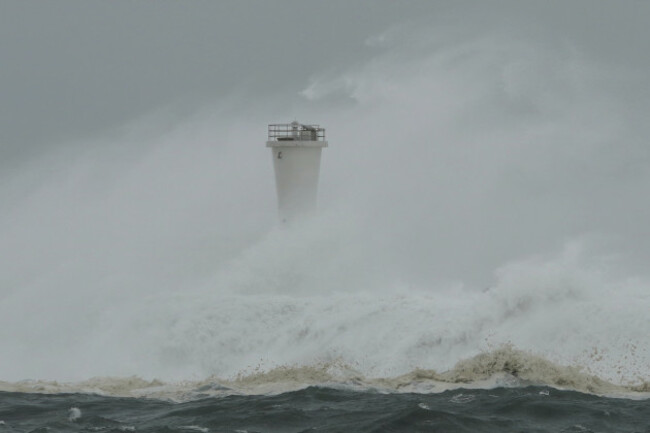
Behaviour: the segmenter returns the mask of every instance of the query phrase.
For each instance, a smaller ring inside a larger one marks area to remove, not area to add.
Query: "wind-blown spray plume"
[[[386,37],[382,49],[372,61],[314,78],[295,107],[328,126],[328,138],[338,144],[325,155],[321,182],[321,214],[288,229],[276,229],[272,168],[259,138],[264,136],[268,113],[215,108],[158,135],[155,116],[146,127],[88,144],[83,152],[31,160],[20,173],[4,177],[0,192],[7,200],[1,214],[0,344],[3,348],[2,380],[17,381],[28,378],[81,381],[94,376],[142,377],[126,383],[155,387],[161,383],[142,380],[229,382],[237,382],[275,371],[294,373],[327,366],[319,380],[389,387],[392,379],[414,383],[429,369],[433,381],[482,380],[494,373],[561,386],[562,365],[599,376],[588,387],[600,381],[639,385],[648,380],[648,282],[636,266],[647,253],[637,235],[648,219],[649,206],[641,199],[649,182],[648,153],[640,139],[648,127],[625,118],[625,102],[608,86],[607,69],[571,49],[550,52],[532,42],[495,37],[459,39],[444,46],[421,40],[416,52],[402,49],[406,43]],[[558,367],[554,379],[541,372]]]

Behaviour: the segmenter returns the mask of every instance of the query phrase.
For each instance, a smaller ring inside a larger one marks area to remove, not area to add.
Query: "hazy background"
[[[178,293],[196,288],[239,293],[326,294],[334,292],[377,292],[398,286],[431,292],[450,286],[484,290],[500,279],[510,263],[534,257],[568,257],[625,280],[645,277],[650,256],[649,221],[650,152],[647,119],[650,108],[649,3],[638,1],[490,1],[184,1],[7,1],[0,2],[0,306],[0,341],[13,350],[16,365],[51,346],[80,344],[78,330],[85,322],[100,328],[121,315],[91,319],[108,304],[118,305],[159,293]],[[321,162],[320,218],[283,236],[277,229],[271,154],[264,146],[267,124],[296,120],[324,125],[330,143]]]

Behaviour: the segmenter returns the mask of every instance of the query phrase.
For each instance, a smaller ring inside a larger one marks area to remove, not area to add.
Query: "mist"
[[[127,120],[119,118],[76,138],[35,141],[34,148],[2,166],[0,190],[0,341],[5,353],[0,380],[35,378],[78,380],[98,375],[198,378],[212,374],[231,375],[256,364],[268,366],[341,358],[378,374],[396,374],[421,366],[451,367],[455,361],[498,343],[513,342],[524,348],[540,347],[566,362],[582,357],[587,348],[601,344],[598,327],[569,313],[603,310],[630,341],[641,340],[646,321],[640,309],[628,329],[624,310],[646,306],[649,203],[645,198],[650,181],[649,129],[641,113],[648,113],[648,66],[634,56],[634,44],[596,50],[575,17],[557,21],[562,6],[513,8],[506,14],[443,3],[425,17],[412,16],[392,23],[379,19],[357,38],[360,55],[332,56],[330,67],[316,62],[277,91],[255,93],[238,88],[207,98],[150,105]],[[267,124],[295,120],[325,126],[330,146],[322,154],[318,215],[291,228],[278,224],[270,151],[264,147]],[[561,342],[576,351],[552,351],[558,335],[572,327],[578,331]],[[598,301],[618,287],[620,300],[610,311]],[[507,321],[535,304],[534,322]],[[456,328],[449,311],[476,318]],[[619,365],[627,349],[619,348],[607,365]],[[559,318],[557,327],[542,324],[543,313]],[[594,24],[601,16],[593,8],[583,19]],[[366,326],[357,321],[377,314],[383,319]],[[383,339],[400,343],[380,355]],[[626,374],[641,374],[637,363]],[[463,16],[463,25],[448,24]]]

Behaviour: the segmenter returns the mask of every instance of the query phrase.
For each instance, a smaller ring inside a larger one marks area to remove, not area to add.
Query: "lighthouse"
[[[318,184],[321,154],[322,148],[329,146],[325,138],[325,129],[317,125],[306,125],[295,121],[288,124],[269,124],[268,129],[268,139],[266,145],[272,152],[280,221],[288,223],[311,213],[316,209]]]

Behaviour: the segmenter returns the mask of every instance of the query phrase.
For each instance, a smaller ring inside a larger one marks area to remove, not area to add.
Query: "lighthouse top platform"
[[[286,124],[268,124],[268,134],[267,147],[327,147],[328,143],[325,139],[325,129],[317,125],[307,125],[294,122]]]

